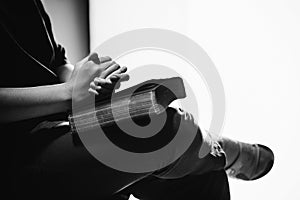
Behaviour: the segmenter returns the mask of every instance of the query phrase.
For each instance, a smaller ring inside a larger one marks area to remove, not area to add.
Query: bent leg
[[[157,171],[152,174],[158,177],[166,179],[179,178],[183,177],[187,175],[199,175],[216,170],[220,170],[224,169],[226,162],[226,158],[225,153],[222,149],[218,142],[212,139],[212,137],[207,137],[203,140],[203,135],[200,128],[198,126],[194,121],[190,114],[173,108],[168,108],[166,112],[172,113],[174,118],[180,118],[181,123],[180,124],[185,132],[185,134],[190,134],[189,132],[194,130],[196,127],[197,133],[192,142],[188,148],[175,162],[163,169]],[[205,147],[210,150],[205,154],[201,153],[201,148]]]
[[[230,200],[230,194],[229,185],[228,181],[227,176],[224,170],[217,170],[219,171],[214,171],[200,175],[189,175],[181,178],[175,179],[163,179],[153,176],[149,176],[136,183],[124,190],[117,195],[122,196],[129,196],[129,194],[133,194],[137,198],[144,200],[163,200],[167,199],[178,200],[186,199],[213,200]]]
[[[54,199],[66,197],[69,199],[105,199],[123,188],[152,174],[158,178],[171,179],[175,179],[182,178],[188,175],[193,175],[201,177],[205,173],[219,170],[224,167],[224,154],[218,150],[218,145],[212,145],[212,151],[204,158],[200,158],[198,154],[203,141],[201,130],[197,126],[190,115],[181,111],[171,108],[167,108],[167,122],[159,134],[171,138],[170,135],[176,135],[176,130],[180,124],[187,135],[196,128],[197,133],[192,143],[184,153],[174,162],[163,169],[154,172],[138,173],[127,173],[115,170],[103,164],[96,159],[87,151],[83,145],[79,146],[74,145],[72,134],[67,130],[61,130],[61,128],[65,129],[67,127],[53,128],[46,128],[37,132],[35,136],[27,141],[22,141],[17,145],[18,149],[16,156],[18,161],[15,166],[14,183],[15,191],[23,197],[28,196],[32,199]],[[108,132],[114,132],[114,138],[109,138],[118,141],[123,133],[114,126],[107,129]],[[136,147],[135,145],[123,145],[128,149]],[[174,154],[170,154],[167,162],[173,159]],[[153,143],[162,144],[161,140]],[[147,150],[146,145],[141,146]],[[158,162],[158,167],[162,164]],[[122,141],[126,143],[131,141]],[[172,152],[176,152],[176,145],[174,151]]]
[[[16,162],[12,173],[13,179],[13,191],[14,199],[26,199],[27,196],[30,199],[52,199],[105,199],[126,185],[145,176],[145,174],[132,174],[118,171],[106,166],[93,157],[83,146],[74,146],[72,134],[68,131],[68,127],[58,127],[60,128],[43,129],[35,133],[36,135],[32,138],[21,142],[15,155]]]
[[[200,149],[203,144],[202,132],[190,117],[185,116],[189,114],[168,107],[167,112],[176,119],[180,117],[187,134],[189,134],[190,126],[197,126],[197,133],[192,143],[184,154],[172,164],[162,169],[155,172],[150,176],[148,176],[133,184],[116,194],[116,198],[124,199],[128,198],[131,193],[138,198],[145,200],[168,199],[191,199],[226,200],[230,198],[229,186],[227,176],[224,170],[226,160],[224,151],[221,148],[217,141],[204,141],[211,149],[209,153],[203,158],[199,156]]]

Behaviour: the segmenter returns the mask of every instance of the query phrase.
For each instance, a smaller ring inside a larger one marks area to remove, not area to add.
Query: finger
[[[102,78],[105,78],[111,74],[116,71],[120,68],[120,65],[116,63],[112,65],[107,68],[101,75]]]
[[[112,60],[112,58],[108,56],[100,57],[100,59],[97,53],[93,53],[88,57],[88,61],[92,61],[96,64],[98,64],[98,65]]]
[[[115,75],[113,75],[107,78],[107,79],[111,81],[112,82],[116,82],[120,80],[120,77]]]
[[[130,79],[130,75],[128,74],[120,74],[121,78],[121,81],[128,81]]]
[[[111,66],[117,63],[114,61],[108,61],[104,63],[101,63],[100,67],[101,65],[100,69],[102,70],[105,70]]]
[[[107,84],[109,84],[113,83],[109,80],[97,77],[94,79],[94,83],[97,85],[101,85],[100,86]]]
[[[116,83],[117,82],[112,82],[112,81],[108,79],[96,78],[95,77],[94,83],[99,86],[101,86],[101,90],[102,88],[113,89]]]
[[[108,56],[103,56],[105,57],[100,57],[100,62],[101,64],[109,61],[112,61],[112,58]]]
[[[124,66],[120,68],[110,75],[112,76],[116,74],[121,74],[126,72],[127,71],[127,67],[125,66]]]
[[[127,67],[125,66],[122,67],[115,72],[116,73],[120,73],[118,74],[122,73],[125,73],[127,71]]]
[[[99,95],[99,93],[95,90],[91,88],[89,88],[88,91],[89,93],[95,95]]]
[[[92,93],[95,93],[95,90],[98,94],[102,93],[101,94],[111,93],[114,85],[115,84],[111,84],[113,83],[107,81],[107,80],[99,78],[95,78],[95,80],[94,81],[90,83],[90,88]],[[100,85],[101,83],[101,87]]]
[[[105,82],[107,83],[102,83],[100,87],[101,87],[101,91],[103,88],[107,89],[112,90],[116,84],[116,83],[109,82],[111,83]]]
[[[88,61],[92,61],[96,64],[100,64],[100,60],[97,53],[93,53],[88,57]]]
[[[114,74],[109,77],[109,80],[111,80],[111,82],[114,82],[121,81],[119,82],[128,81],[130,77],[128,74],[121,73],[123,74]]]
[[[114,87],[113,89],[116,90],[120,88],[121,84],[120,82],[117,82]]]
[[[108,76],[107,79],[110,79],[112,81],[117,81],[121,78],[124,78],[122,77],[124,76],[119,74],[123,74],[127,71],[127,67],[124,66],[120,68]]]
[[[90,88],[96,90],[100,90],[101,88],[101,86],[98,86],[97,83],[96,85],[94,81],[90,83]]]

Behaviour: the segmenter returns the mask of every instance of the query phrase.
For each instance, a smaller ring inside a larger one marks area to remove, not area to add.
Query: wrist
[[[57,74],[60,81],[62,83],[69,81],[74,68],[74,66],[72,64],[68,63],[67,64],[60,66],[56,69],[56,74]]]
[[[68,82],[66,82],[61,84],[62,88],[61,93],[62,100],[64,103],[66,107],[66,110],[70,110],[72,106],[72,87],[70,83]]]

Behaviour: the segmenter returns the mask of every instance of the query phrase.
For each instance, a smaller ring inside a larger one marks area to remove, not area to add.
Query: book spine
[[[159,114],[163,112],[164,108],[157,103],[156,95],[154,91],[148,91],[148,92],[119,99],[117,101],[97,106],[94,111],[90,111],[86,113],[82,113],[74,116],[70,115],[69,120],[71,127],[72,132],[76,132],[76,130],[81,130],[92,129],[100,126],[107,126],[117,121],[118,121],[130,118],[139,117],[151,114]]]

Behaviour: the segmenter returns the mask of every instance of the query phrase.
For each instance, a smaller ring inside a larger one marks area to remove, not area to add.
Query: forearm
[[[87,98],[91,95],[96,95],[89,91],[93,88],[91,88],[91,83],[94,83],[95,78],[98,77],[105,79],[114,72],[120,75],[125,72],[114,62],[108,57],[104,57],[103,62],[99,64],[93,60],[99,56],[94,53],[77,63],[74,67],[70,64],[59,66],[56,70],[57,75],[63,83],[54,85],[20,88],[0,88],[0,123],[12,122],[54,114],[70,110],[72,106],[72,100],[79,102]],[[74,88],[76,88],[76,93],[72,94]],[[96,85],[95,90],[100,89]]]
[[[4,123],[28,119],[57,113],[64,112],[71,108],[71,96],[69,87],[67,83],[58,84],[43,86],[23,88],[0,88],[0,123]]]

